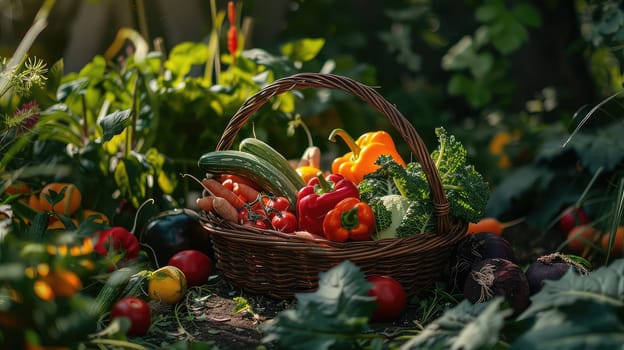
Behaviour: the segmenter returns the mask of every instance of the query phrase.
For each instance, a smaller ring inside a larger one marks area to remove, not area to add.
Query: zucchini
[[[255,183],[265,191],[277,196],[283,196],[289,200],[291,211],[295,212],[296,208],[297,194],[300,188],[298,185],[294,184],[279,170],[269,162],[259,157],[249,153],[235,150],[218,150],[203,154],[199,159],[198,164],[199,168],[204,171],[211,174],[235,174],[247,178]]]
[[[261,140],[256,138],[244,138],[239,145],[239,150],[245,152],[255,155],[267,161],[281,171],[283,175],[287,177],[298,189],[305,185],[302,178],[295,170],[284,156],[268,144]]]

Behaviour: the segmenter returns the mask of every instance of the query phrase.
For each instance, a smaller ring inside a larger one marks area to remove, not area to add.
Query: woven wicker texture
[[[424,170],[430,187],[436,215],[436,232],[414,235],[404,238],[340,243],[317,239],[313,240],[271,230],[264,230],[228,223],[209,213],[204,214],[205,226],[211,236],[217,260],[216,266],[227,280],[246,291],[278,298],[292,298],[294,293],[314,291],[317,287],[319,274],[344,260],[350,260],[360,267],[366,275],[379,274],[391,275],[402,284],[409,295],[416,295],[434,286],[436,282],[443,280],[448,266],[449,255],[454,245],[464,236],[467,223],[450,221],[449,204],[442,186],[439,174],[423,141],[413,126],[396,108],[372,88],[347,77],[332,74],[300,73],[274,81],[246,100],[230,120],[215,150],[225,150],[230,148],[242,126],[251,118],[253,114],[273,97],[288,91],[311,88],[325,88],[345,91],[362,99],[382,114],[403,138]]]

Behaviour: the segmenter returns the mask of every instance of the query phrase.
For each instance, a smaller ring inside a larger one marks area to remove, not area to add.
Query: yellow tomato
[[[174,266],[166,265],[152,272],[149,277],[148,286],[148,294],[151,300],[160,301],[172,305],[180,301],[186,293],[187,289],[187,284],[185,275],[180,269]]]

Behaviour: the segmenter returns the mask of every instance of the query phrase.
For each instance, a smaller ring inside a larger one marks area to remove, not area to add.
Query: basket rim
[[[265,86],[246,100],[230,119],[215,149],[217,151],[230,149],[238,133],[242,127],[252,116],[258,110],[272,98],[280,94],[294,90],[312,88],[326,88],[340,90],[353,94],[369,104],[384,116],[402,137],[409,147],[424,171],[431,193],[436,221],[436,228],[438,233],[447,233],[451,228],[450,205],[445,192],[443,189],[440,175],[424,142],[415,128],[394,105],[389,102],[376,90],[372,87],[345,76],[329,73],[299,73],[280,78]]]
[[[251,244],[255,246],[269,246],[278,254],[281,248],[289,254],[299,250],[307,255],[316,256],[331,257],[337,259],[349,259],[361,254],[370,257],[382,257],[386,258],[393,255],[401,254],[406,248],[413,252],[424,252],[434,248],[455,244],[463,238],[468,224],[461,221],[454,222],[449,231],[443,234],[432,232],[416,234],[404,237],[375,240],[337,242],[318,237],[300,236],[294,233],[286,233],[274,230],[241,225],[229,222],[211,213],[203,213],[200,219],[200,223],[211,236],[217,236],[221,239],[233,242]]]

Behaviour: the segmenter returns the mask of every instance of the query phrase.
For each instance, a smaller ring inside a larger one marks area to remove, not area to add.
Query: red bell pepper
[[[328,212],[323,221],[323,229],[325,237],[329,240],[340,242],[344,242],[348,240],[369,240],[376,228],[375,223],[375,219],[372,208],[366,203],[355,197],[348,197],[339,202],[334,208]]]
[[[124,251],[125,253],[125,259],[129,260],[136,259],[139,255],[140,249],[140,245],[135,235],[123,227],[116,226],[118,227],[112,227],[108,229],[99,231],[97,243],[94,247],[95,251],[104,256],[108,255],[110,249]]]
[[[336,174],[330,174],[326,176],[319,175],[309,180],[307,184],[298,192],[297,201],[297,211],[299,223],[299,229],[315,234],[323,235],[323,220],[326,214],[331,210],[343,199],[349,197],[355,197],[359,199],[359,191],[354,183],[340,175]]]

